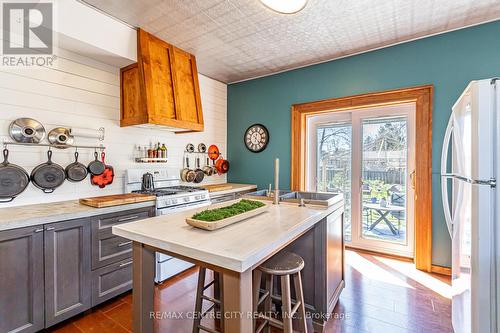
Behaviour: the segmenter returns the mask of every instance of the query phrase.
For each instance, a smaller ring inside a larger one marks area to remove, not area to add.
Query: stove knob
[[[173,205],[176,204],[177,204],[177,200],[176,199],[172,199],[171,202]]]
[[[190,202],[189,197],[185,197],[184,200],[184,202],[189,202],[189,200]]]

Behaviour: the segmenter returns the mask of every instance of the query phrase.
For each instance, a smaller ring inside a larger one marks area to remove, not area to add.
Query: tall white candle
[[[278,204],[279,202],[279,158],[276,158],[275,161],[275,185],[274,200],[274,204]]]

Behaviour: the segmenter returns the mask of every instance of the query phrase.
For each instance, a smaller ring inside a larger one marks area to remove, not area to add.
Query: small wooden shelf
[[[166,163],[168,162],[168,158],[135,158],[135,162],[138,163]]]

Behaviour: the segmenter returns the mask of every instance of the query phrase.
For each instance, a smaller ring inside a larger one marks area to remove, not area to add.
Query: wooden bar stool
[[[203,267],[200,267],[197,287],[197,291],[195,307],[195,315],[192,333],[198,333],[201,331],[212,333],[223,333],[223,319],[220,320],[220,330],[210,328],[201,324],[201,321],[210,311],[215,310],[216,313],[222,313],[222,304],[221,300],[222,290],[222,286],[219,273],[214,271],[213,274],[213,278],[206,286],[205,283],[207,269]],[[214,296],[212,297],[205,295],[205,291],[212,286],[214,286]],[[213,303],[206,311],[203,311],[203,302],[204,300]]]
[[[263,319],[262,323],[256,328],[256,320],[254,320],[254,332],[258,333],[265,329],[265,332],[270,332],[270,326],[276,327],[281,329],[286,333],[293,333],[292,318],[297,313],[299,321],[299,328],[300,332],[307,333],[304,301],[301,277],[300,273],[304,266],[304,260],[296,254],[289,252],[283,252],[276,255],[271,258],[254,270],[253,283],[253,307],[254,313],[257,313],[259,306],[264,302],[264,313],[258,312],[258,318]],[[271,317],[273,294],[273,280],[274,276],[279,276],[281,283],[281,293],[282,321]],[[295,304],[292,309],[290,277],[293,278],[295,294],[296,296]],[[265,289],[263,294],[260,293],[261,280],[263,272],[265,275]]]

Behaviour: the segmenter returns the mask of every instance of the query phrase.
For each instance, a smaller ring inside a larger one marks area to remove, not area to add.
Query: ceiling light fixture
[[[293,14],[298,12],[305,8],[306,4],[307,4],[308,0],[260,0],[261,3],[272,10],[279,13],[286,14]]]

